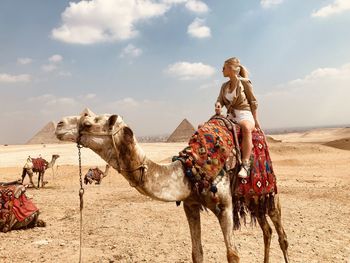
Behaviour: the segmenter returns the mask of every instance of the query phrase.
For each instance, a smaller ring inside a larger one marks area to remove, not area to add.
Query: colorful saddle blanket
[[[0,185],[0,225],[4,226],[11,225],[12,220],[16,220],[22,222],[27,218],[29,218],[33,214],[38,211],[38,208],[34,205],[32,201],[27,198],[25,194],[25,187],[22,185],[16,184],[18,185],[14,185],[4,186]],[[14,215],[15,217],[11,216]]]
[[[245,179],[238,178],[238,184],[235,190],[235,195],[248,197],[251,196],[258,196],[265,195],[271,193],[277,194],[277,189],[276,178],[273,169],[268,147],[264,133],[261,131],[253,131],[252,135],[253,147],[252,153],[250,158],[251,164],[251,169],[250,176]],[[237,135],[240,147],[242,142],[242,135],[238,126],[237,128]]]
[[[33,168],[35,170],[40,172],[44,172],[47,167],[48,163],[45,159],[41,158],[32,158]]]
[[[173,159],[180,159],[184,165],[186,175],[192,183],[193,187],[198,193],[208,189],[214,193],[216,192],[216,184],[224,174],[224,172],[227,168],[225,164],[229,156],[232,155],[234,147],[234,138],[227,121],[219,118],[215,118],[208,121],[193,134],[189,141],[189,145]],[[247,179],[243,180],[239,178],[235,189],[235,195],[242,196],[262,195],[274,192],[277,192],[275,176],[273,172],[272,165],[265,137],[263,133],[258,131],[253,131],[253,142],[254,148],[252,152],[251,159],[252,164],[251,175]],[[241,145],[242,137],[238,124],[236,126],[239,144]]]

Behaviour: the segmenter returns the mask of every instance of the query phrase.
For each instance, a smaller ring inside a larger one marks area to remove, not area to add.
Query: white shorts
[[[230,116],[231,114],[228,115],[235,121],[239,124],[241,121],[245,120],[249,121],[254,125],[255,125],[255,121],[251,111],[247,110],[238,110],[234,109],[234,114],[235,112],[236,117],[234,117]]]

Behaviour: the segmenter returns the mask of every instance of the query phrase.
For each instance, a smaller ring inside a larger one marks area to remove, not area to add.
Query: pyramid
[[[195,131],[195,130],[192,124],[186,119],[184,119],[169,137],[167,140],[167,142],[187,142],[193,134]]]
[[[32,137],[26,144],[43,144],[58,143],[62,142],[56,138],[55,133],[56,126],[55,122],[51,121],[50,122],[46,124],[43,128]]]

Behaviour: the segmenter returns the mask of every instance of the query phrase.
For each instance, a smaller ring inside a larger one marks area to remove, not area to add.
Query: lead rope
[[[79,195],[80,199],[80,237],[79,256],[79,263],[83,262],[82,261],[82,255],[81,251],[82,245],[82,222],[83,218],[82,217],[83,203],[84,187],[83,189],[82,177],[81,158],[81,148],[83,148],[78,142],[77,145],[78,151],[79,167],[80,185]]]

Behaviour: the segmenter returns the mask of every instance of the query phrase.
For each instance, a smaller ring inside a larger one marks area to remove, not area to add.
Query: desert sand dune
[[[269,143],[270,150],[278,183],[278,190],[281,198],[283,223],[289,239],[289,250],[291,262],[308,263],[350,262],[350,168],[349,164],[350,152],[321,144],[305,143],[303,138],[298,142],[284,142],[289,135],[280,135],[283,142]],[[136,192],[120,174],[113,170],[99,185],[89,185],[85,187],[83,218],[83,262],[116,262],[183,263],[191,262],[191,244],[189,230],[182,207],[176,207],[175,203],[165,203],[152,200]],[[47,222],[47,227],[1,233],[0,262],[78,262],[79,248],[79,202],[78,191],[79,187],[77,150],[75,144],[61,145],[25,145],[0,147],[0,181],[12,180],[18,177],[27,156],[41,154],[44,158],[54,153],[60,154],[61,158],[56,161],[59,166],[54,179],[49,169],[45,175],[49,183],[43,190],[28,189],[28,193],[34,200],[41,210],[41,218]],[[216,218],[212,213],[202,212],[202,226],[205,263],[226,263],[226,253],[222,235]],[[235,233],[235,243],[238,247],[242,263],[263,262],[263,238],[259,227],[252,227],[248,225]],[[141,145],[150,158],[156,161],[166,161],[183,149],[185,143],[150,143]],[[91,165],[98,165],[102,168],[105,162],[88,149],[82,149],[83,175]],[[278,245],[277,236],[274,231],[271,246],[271,263],[283,263],[283,257]],[[329,136],[316,134],[317,140]]]
[[[350,137],[347,138],[341,139],[340,139],[332,141],[330,141],[324,144],[324,145],[337,148],[340,149],[346,150],[350,150]]]
[[[272,135],[273,138],[279,140],[283,140],[283,142],[308,142],[325,143],[330,141],[343,139],[346,138],[350,138],[350,128],[329,128],[325,129],[314,129],[306,132],[294,133],[289,133],[277,135]]]

